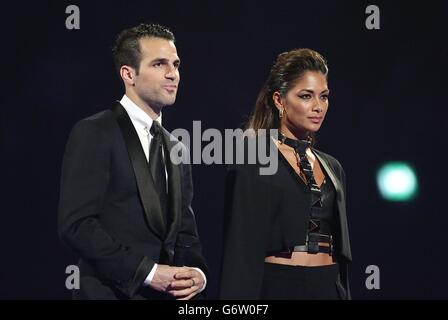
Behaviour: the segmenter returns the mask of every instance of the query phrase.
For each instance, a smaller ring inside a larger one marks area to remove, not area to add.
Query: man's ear
[[[136,74],[135,69],[127,65],[123,65],[120,69],[120,75],[126,85],[133,86],[135,85],[135,80]]]
[[[275,91],[272,96],[272,98],[277,109],[280,110],[284,110],[283,101],[281,96],[279,92],[277,91]]]

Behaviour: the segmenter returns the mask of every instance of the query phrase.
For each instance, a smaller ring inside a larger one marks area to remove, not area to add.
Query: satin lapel
[[[341,229],[341,252],[348,260],[352,260],[350,244],[349,239],[348,226],[346,212],[345,195],[344,193],[345,191],[342,186],[340,181],[324,156],[320,155],[317,150],[313,149],[314,153],[319,160],[333,184],[335,188],[337,195],[337,205],[339,213],[339,217]]]
[[[172,162],[171,156],[171,152],[178,154],[178,151],[185,151],[178,148],[182,145],[175,146],[180,142],[176,140],[170,140],[171,134],[167,130],[163,129],[164,136],[165,152],[165,161],[168,174],[168,181],[169,195],[170,207],[171,209],[169,214],[172,214],[172,223],[169,228],[167,239],[166,241],[175,240],[177,230],[180,223],[181,217],[181,207],[182,203],[181,190],[181,181],[180,164],[176,164]]]
[[[325,158],[317,153],[319,152],[315,150],[313,150],[320,163],[321,163],[333,184],[335,188],[338,195],[338,201],[341,199],[345,199],[344,194],[343,187],[342,189],[341,183],[332,169]]]
[[[123,135],[134,171],[135,176],[140,197],[144,210],[149,228],[163,241],[165,233],[165,228],[162,216],[160,201],[156,190],[155,189],[153,179],[150,172],[148,163],[141,145],[139,138],[130,118],[124,108],[118,102],[112,109]]]

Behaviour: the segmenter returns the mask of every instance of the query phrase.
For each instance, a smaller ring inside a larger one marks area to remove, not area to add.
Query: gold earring
[[[279,118],[283,118],[284,114],[284,109],[283,108],[279,110]]]

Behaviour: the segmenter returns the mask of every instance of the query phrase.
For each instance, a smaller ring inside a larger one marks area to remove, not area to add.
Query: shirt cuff
[[[158,265],[159,264],[155,263],[151,271],[146,278],[144,282],[144,286],[150,286],[151,284],[151,282],[155,274],[155,273]]]
[[[203,286],[198,292],[198,293],[202,292],[205,288],[207,284],[207,279],[204,273],[201,269],[194,267],[193,269],[197,270],[202,276],[204,280],[204,282]]]

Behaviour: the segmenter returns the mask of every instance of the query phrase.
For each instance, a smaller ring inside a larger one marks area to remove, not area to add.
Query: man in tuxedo
[[[106,110],[78,122],[71,131],[63,160],[58,221],[58,231],[61,238],[80,258],[80,289],[74,291],[74,299],[188,299],[201,297],[206,284],[207,267],[201,252],[201,246],[191,205],[193,190],[190,164],[172,160],[171,151],[176,154],[188,152],[185,147],[161,126],[162,108],[175,102],[179,81],[179,59],[176,49],[174,35],[165,26],[142,24],[123,31],[118,35],[113,51],[115,63],[125,87],[125,95],[110,110]]]

